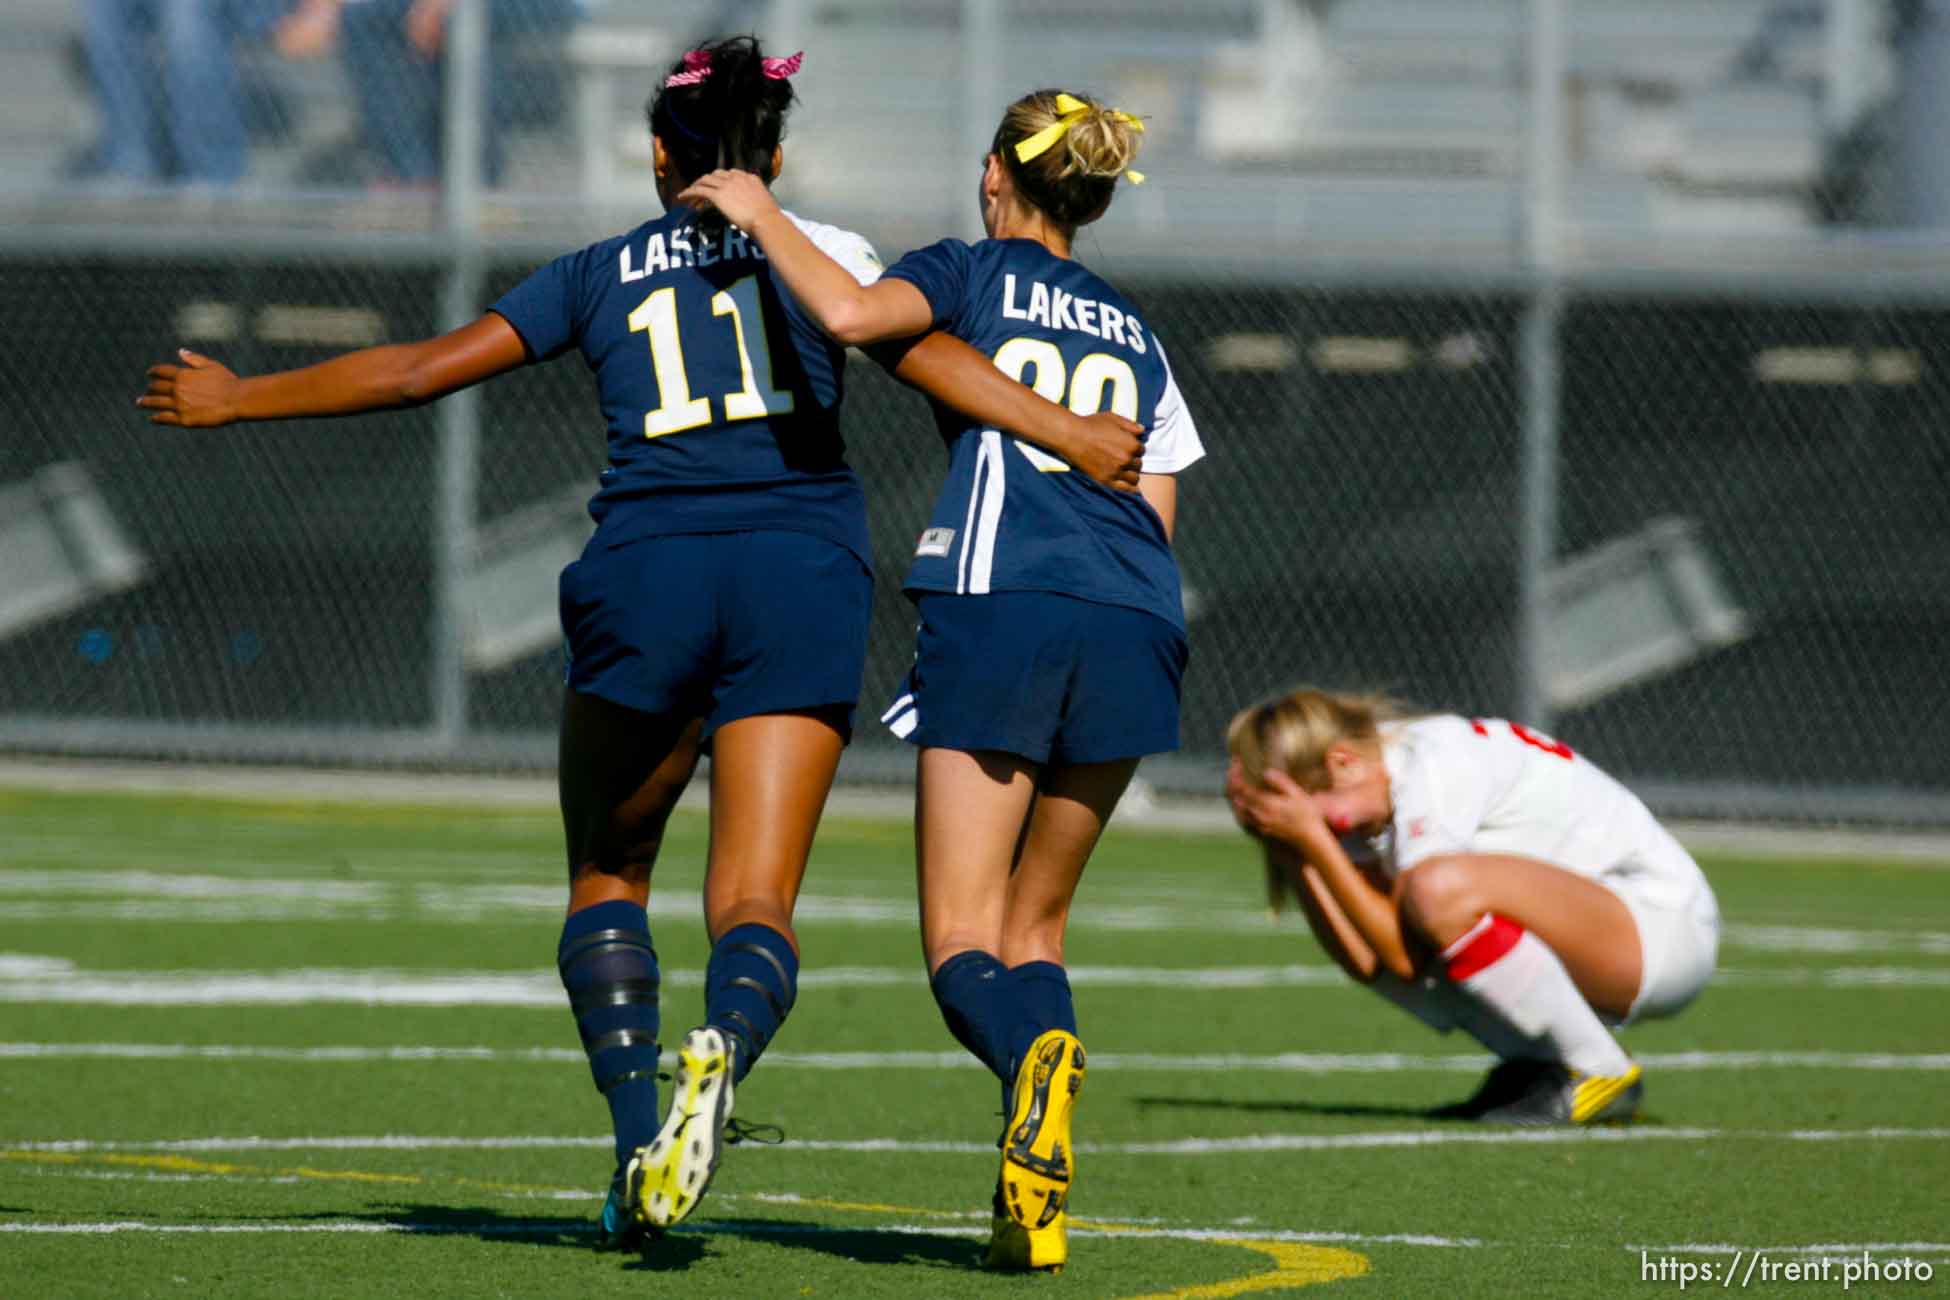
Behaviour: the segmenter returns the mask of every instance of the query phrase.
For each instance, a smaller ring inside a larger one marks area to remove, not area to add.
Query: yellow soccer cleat
[[[692,1211],[707,1189],[721,1158],[733,1098],[732,1049],[721,1030],[706,1026],[688,1032],[681,1046],[670,1108],[657,1138],[637,1151],[626,1170],[642,1219],[657,1230],[676,1224]]]
[[[1033,1229],[1022,1226],[1007,1214],[998,1210],[992,1218],[992,1234],[984,1259],[984,1267],[992,1271],[1060,1273],[1067,1261],[1067,1214],[1060,1212],[1045,1227]]]
[[[1590,1074],[1563,1065],[1546,1063],[1539,1066],[1515,1098],[1481,1112],[1476,1118],[1485,1123],[1527,1126],[1584,1125],[1630,1121],[1636,1117],[1643,1098],[1642,1069],[1634,1063],[1622,1074],[1613,1076]]]
[[[1003,1135],[1000,1183],[1004,1210],[1015,1223],[1028,1231],[1049,1230],[1064,1212],[1076,1165],[1071,1140],[1071,1115],[1085,1075],[1085,1052],[1076,1037],[1064,1030],[1049,1030],[1036,1038],[1018,1068],[1011,1090],[1010,1115]]]
[[[1600,1076],[1571,1071],[1573,1085],[1570,1108],[1570,1122],[1579,1125],[1616,1121],[1628,1121],[1636,1117],[1643,1098],[1642,1069],[1634,1064],[1621,1076]]]

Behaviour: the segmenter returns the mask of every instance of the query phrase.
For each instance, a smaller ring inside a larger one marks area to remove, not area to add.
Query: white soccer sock
[[[1496,914],[1485,914],[1476,925],[1442,952],[1451,986],[1497,1015],[1532,1044],[1526,1055],[1553,1058],[1585,1073],[1618,1077],[1630,1068],[1630,1058],[1587,1003],[1555,953],[1533,934]],[[1506,1051],[1490,1042],[1467,1020],[1457,1017],[1466,1028],[1507,1060]]]
[[[1412,981],[1404,981],[1386,969],[1380,969],[1370,985],[1375,992],[1431,1028],[1445,1034],[1459,1028],[1501,1060],[1533,1059],[1545,1051],[1482,999],[1437,974],[1426,974]]]

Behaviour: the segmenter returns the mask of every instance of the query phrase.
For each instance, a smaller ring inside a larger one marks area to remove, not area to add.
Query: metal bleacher
[[[781,194],[827,219],[901,238],[967,231],[976,152],[1005,92],[1054,83],[1087,88],[1147,116],[1146,168],[1158,181],[1117,206],[1107,225],[1234,246],[1301,238],[1358,244],[1507,241],[1516,227],[1526,126],[1529,4],[1513,0],[1003,0],[996,10],[995,104],[971,87],[962,0],[802,0],[798,3],[701,6],[693,0],[589,0],[577,29],[539,43],[532,60],[551,61],[565,88],[562,110],[524,125],[510,138],[505,190],[608,214],[654,202],[642,109],[659,70],[719,22],[769,32],[809,51]],[[1749,229],[1805,228],[1824,158],[1822,23],[1775,21],[1798,0],[1573,0],[1567,5],[1569,216],[1574,223],[1656,230],[1736,222]],[[66,0],[11,0],[0,24],[0,150],[11,190],[45,189],[92,136],[93,112],[66,59],[79,22]],[[306,159],[351,128],[350,100],[332,63],[288,66],[260,47],[244,57],[298,105],[295,128],[254,144],[251,186],[275,192],[304,184]]]
[[[1087,87],[1148,115],[1147,169],[1165,182],[1120,204],[1111,221],[1235,244],[1302,237],[1361,244],[1506,239],[1515,228],[1526,122],[1528,5],[1519,0],[1302,0],[1205,4],[1049,0],[1010,7],[998,31],[1000,65],[1009,88],[1059,83]],[[1820,24],[1778,32],[1763,76],[1741,66],[1782,0],[1649,0],[1629,6],[1574,2],[1568,10],[1570,218],[1599,227],[1806,227],[1823,157]],[[788,190],[810,209],[887,223],[957,229],[973,164],[958,79],[959,3],[830,0],[814,7],[802,42],[814,50],[793,148],[797,164]]]

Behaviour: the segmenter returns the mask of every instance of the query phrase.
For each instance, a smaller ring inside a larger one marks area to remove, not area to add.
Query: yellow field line
[[[1253,1292],[1291,1288],[1361,1276],[1371,1271],[1368,1257],[1345,1249],[1306,1244],[1256,1240],[1243,1238],[1211,1238],[1212,1244],[1248,1249],[1273,1259],[1274,1270],[1223,1281],[1145,1295],[1129,1300],[1226,1300]],[[961,1218],[960,1213],[872,1202],[856,1202],[798,1196],[792,1204],[843,1212],[889,1214],[927,1218]],[[1071,1220],[1076,1228],[1114,1236],[1171,1235],[1169,1230],[1078,1219]]]
[[[204,1160],[176,1154],[90,1153],[55,1152],[36,1150],[0,1149],[0,1159],[31,1163],[47,1163],[69,1165],[92,1164],[120,1166],[178,1173],[194,1173],[218,1176],[236,1176],[401,1185],[426,1185],[433,1182],[485,1190],[522,1192],[554,1190],[540,1186],[482,1181],[456,1177],[432,1180],[420,1175],[351,1170],[328,1170],[309,1167],[270,1168]]]
[[[0,1160],[67,1165],[96,1164],[219,1176],[263,1177],[396,1185],[425,1185],[432,1182],[502,1192],[548,1192],[554,1188],[457,1178],[429,1179],[420,1175],[351,1170],[326,1170],[309,1167],[270,1168],[204,1160],[177,1154],[85,1153],[0,1149]],[[1370,1262],[1365,1255],[1340,1248],[1242,1238],[1210,1238],[1212,1244],[1245,1249],[1270,1258],[1273,1268],[1238,1278],[1133,1297],[1129,1300],[1227,1300],[1254,1292],[1297,1287],[1361,1276],[1370,1271]],[[795,1196],[792,1204],[846,1213],[893,1215],[914,1218],[956,1219],[966,1217],[958,1212],[882,1203]],[[1078,1219],[1071,1222],[1080,1229],[1112,1236],[1172,1236],[1168,1229]]]
[[[1305,1244],[1235,1239],[1215,1239],[1213,1244],[1239,1247],[1263,1254],[1273,1259],[1274,1270],[1236,1279],[1151,1294],[1129,1300],[1225,1300],[1254,1292],[1300,1287],[1361,1276],[1371,1271],[1368,1257],[1346,1249]]]

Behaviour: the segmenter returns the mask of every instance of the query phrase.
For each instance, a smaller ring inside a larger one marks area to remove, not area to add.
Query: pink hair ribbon
[[[785,58],[761,58],[761,69],[764,76],[774,80],[784,80],[799,72],[805,53],[801,51]]]
[[[684,70],[668,76],[664,84],[665,88],[698,84],[705,80],[710,70],[711,56],[708,50],[691,50],[683,55]]]

